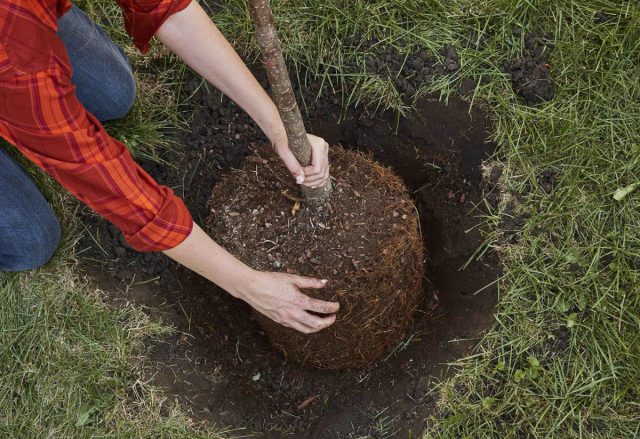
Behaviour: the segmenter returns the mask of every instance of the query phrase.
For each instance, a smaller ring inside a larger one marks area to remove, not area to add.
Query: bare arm
[[[242,299],[258,311],[277,322],[306,333],[316,332],[332,324],[335,320],[335,314],[339,307],[337,303],[326,302],[310,298],[300,292],[297,288],[322,288],[326,281],[280,273],[261,272],[248,267],[211,239],[198,225],[194,223],[192,232],[181,244],[163,253],[223,288],[235,297]],[[321,317],[311,314],[307,311],[333,315]]]
[[[285,129],[275,105],[228,42],[198,3],[193,0],[187,8],[171,16],[156,33],[161,42],[181,58],[194,70],[233,100],[248,113],[268,137],[289,170],[299,184],[303,183],[308,186],[323,186],[328,178],[328,146],[323,139],[310,135],[313,152],[311,166],[302,167],[289,149]]]
[[[315,162],[310,166],[302,168],[288,148],[285,131],[276,107],[233,49],[198,4],[193,1],[187,8],[171,16],[155,34],[160,40],[197,72],[241,106],[257,123],[275,146],[278,153],[299,183],[304,179],[304,185],[323,185],[328,173],[327,146],[323,139],[311,137]],[[211,239],[195,222],[193,231],[181,244],[163,253],[223,288],[235,297],[244,300],[257,310],[279,323],[306,333],[315,332],[332,324],[335,320],[335,315],[320,317],[307,312],[312,311],[324,314],[332,314],[338,311],[339,304],[312,299],[300,292],[297,288],[322,288],[326,281],[280,273],[261,272],[248,267]]]

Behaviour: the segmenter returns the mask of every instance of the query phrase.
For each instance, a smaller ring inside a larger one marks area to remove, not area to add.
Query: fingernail
[[[300,175],[296,176],[296,182],[297,184],[301,184],[303,183],[305,178],[304,175]]]
[[[319,281],[322,282],[324,284],[325,284],[329,281],[327,279],[323,279]]]

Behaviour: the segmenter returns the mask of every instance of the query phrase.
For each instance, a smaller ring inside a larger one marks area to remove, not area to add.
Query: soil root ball
[[[304,202],[287,171],[268,146],[259,146],[240,168],[228,174],[224,180],[215,186],[209,205],[208,231],[222,245],[248,265],[256,269],[304,275],[330,280],[324,289],[302,291],[312,297],[339,302],[341,307],[335,323],[329,328],[311,335],[306,335],[280,325],[256,312],[256,319],[274,345],[290,359],[328,369],[358,368],[370,364],[400,341],[408,327],[421,298],[424,256],[418,215],[404,184],[391,170],[378,164],[363,154],[337,146],[330,149],[330,160],[334,182],[334,191],[328,203],[316,207]]]

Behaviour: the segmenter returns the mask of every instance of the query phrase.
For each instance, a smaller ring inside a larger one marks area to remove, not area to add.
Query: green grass
[[[463,77],[488,78],[468,101],[486,106],[495,118],[494,138],[501,147],[495,161],[505,169],[500,186],[506,198],[530,185],[534,188],[517,207],[527,218],[518,245],[506,244],[499,229],[506,202],[487,217],[487,245],[500,253],[504,266],[496,322],[472,356],[455,362],[455,374],[437,387],[439,404],[426,437],[474,438],[481,437],[640,437],[640,193],[634,191],[618,202],[612,198],[616,190],[640,182],[640,6],[632,1],[482,1],[382,1],[276,2],[275,9],[288,56],[307,73],[307,78],[344,91],[350,102],[403,110],[402,105],[381,87],[372,91],[368,74],[345,75],[341,63],[349,55],[341,42],[352,33],[375,37],[391,44],[422,44],[435,55],[446,44],[453,43],[459,50]],[[508,77],[501,72],[501,66],[521,53],[524,37],[514,35],[513,28],[541,35],[551,33],[551,61],[557,96],[552,102],[533,108],[522,104],[514,95]],[[253,48],[241,1],[234,2],[215,17],[240,47]],[[548,196],[538,187],[535,177],[548,168],[558,173],[556,191]],[[445,99],[459,79],[448,77],[428,85],[417,93],[440,92]],[[463,48],[472,31],[487,33],[485,49],[479,51]],[[562,328],[568,328],[568,347],[560,353],[550,349]],[[594,22],[598,11],[614,15],[606,25]]]
[[[179,410],[169,410],[163,397],[139,380],[137,367],[144,337],[166,330],[150,322],[140,312],[128,307],[117,311],[101,302],[101,293],[77,277],[72,264],[59,257],[45,269],[28,274],[4,275],[0,279],[0,323],[2,330],[0,337],[0,437],[7,438],[159,437],[204,437]]]
[[[142,312],[130,306],[118,310],[104,303],[105,295],[78,273],[74,252],[81,228],[76,219],[77,210],[82,208],[61,188],[2,141],[12,155],[25,166],[54,208],[64,229],[63,241],[52,261],[43,269],[22,273],[0,273],[0,438],[130,438],[134,437],[179,438],[219,437],[217,433],[197,426],[185,415],[185,411],[143,382],[141,373],[144,362],[144,342],[170,330],[148,320]],[[159,48],[154,49],[150,57],[142,58],[126,45],[134,66],[140,97],[127,117],[106,125],[111,134],[125,143],[137,158],[162,161],[163,150],[174,147],[166,131],[182,128],[184,120],[178,111],[178,81],[185,69]],[[85,3],[84,8],[93,16],[106,12],[117,18],[114,3]],[[114,39],[123,41],[122,33],[113,32]]]
[[[317,2],[299,0],[273,3],[289,61],[300,67],[301,81],[315,81],[344,92],[345,103],[407,111],[389,84],[364,72],[345,74],[344,61],[348,56],[363,57],[362,53],[349,53],[340,43],[351,33],[374,36],[403,50],[417,43],[434,53],[450,42],[460,49],[461,77],[488,78],[468,101],[485,106],[496,120],[493,136],[500,148],[494,161],[505,169],[500,184],[505,197],[530,185],[534,189],[520,198],[517,210],[527,218],[517,245],[505,242],[498,227],[506,212],[503,203],[487,216],[487,246],[500,253],[504,268],[495,323],[471,356],[456,362],[454,374],[433,390],[439,403],[425,438],[507,438],[640,437],[640,191],[631,192],[619,202],[612,197],[617,190],[640,182],[640,6],[636,1],[464,0],[447,1],[365,0]],[[138,429],[139,437],[198,437],[181,413],[160,414],[161,397],[150,388],[137,393],[136,369],[142,337],[159,329],[133,310],[110,309],[73,271],[72,231],[68,233],[67,244],[48,268],[29,274],[0,275],[0,363],[0,435],[20,437],[131,437],[128,429]],[[521,53],[523,41],[511,31],[515,27],[541,34],[552,33],[551,61],[557,96],[552,102],[536,107],[525,106],[515,96],[501,66]],[[174,105],[165,105],[165,110],[141,104],[131,120],[110,128],[140,153],[159,158],[163,144],[162,131],[178,123]],[[250,58],[257,56],[244,0],[229,0],[213,17],[235,46]],[[180,66],[157,48],[147,62],[135,58],[151,88],[175,103],[175,94],[163,92],[180,78]],[[424,87],[417,93],[437,92],[446,100],[459,78],[446,77]],[[548,168],[557,172],[557,188],[547,195],[536,184],[536,176]],[[486,47],[480,51],[464,48],[471,31],[487,31]],[[72,224],[73,212],[64,208],[66,198],[54,187],[49,191],[67,225]],[[113,12],[103,0],[90,2],[96,14]],[[594,17],[599,11],[615,15],[607,24],[595,24]],[[566,350],[551,349],[563,330],[567,332]]]

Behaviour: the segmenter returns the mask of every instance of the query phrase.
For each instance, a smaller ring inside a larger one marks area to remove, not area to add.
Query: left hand
[[[274,142],[274,146],[278,154],[298,184],[302,184],[312,188],[324,186],[327,182],[329,177],[329,164],[328,155],[329,145],[324,139],[307,133],[312,150],[311,162],[309,166],[302,167],[290,149],[285,135],[284,140]]]

